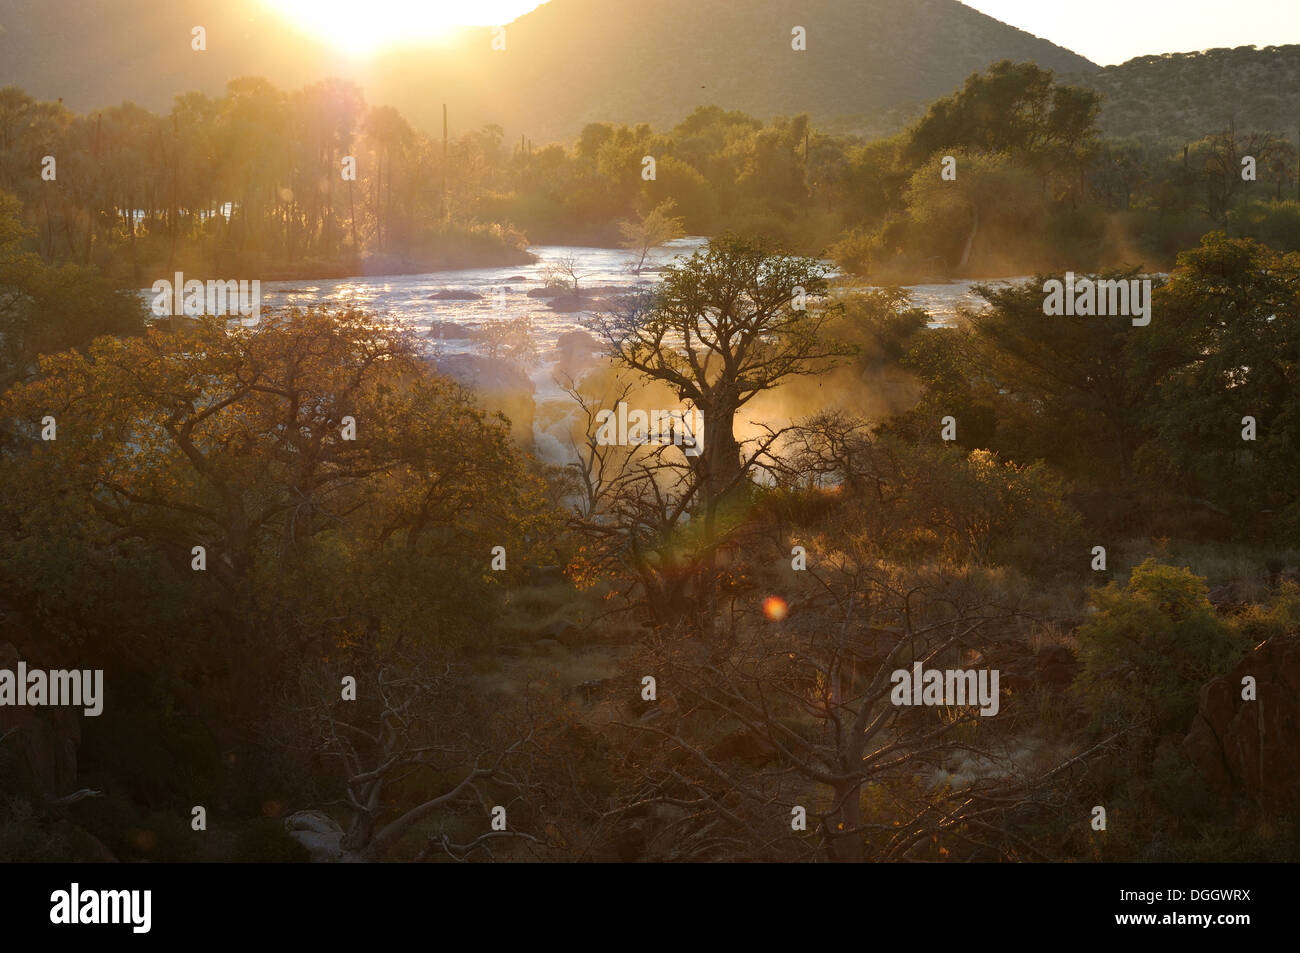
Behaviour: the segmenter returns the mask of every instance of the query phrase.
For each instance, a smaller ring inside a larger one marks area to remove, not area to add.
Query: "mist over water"
[[[335,279],[262,281],[261,296],[263,310],[322,305],[371,311],[413,331],[425,344],[429,357],[485,353],[477,332],[492,323],[531,316],[539,360],[527,371],[534,388],[532,396],[540,412],[534,426],[534,439],[543,457],[559,463],[569,458],[562,441],[567,429],[571,399],[557,384],[557,341],[565,332],[583,331],[595,311],[560,312],[549,307],[549,298],[530,297],[528,293],[544,287],[547,267],[564,258],[575,260],[581,294],[590,298],[594,307],[635,287],[651,287],[659,281],[658,268],[705,248],[709,238],[694,235],[667,243],[648,258],[640,276],[630,271],[635,255],[625,249],[576,246],[535,246],[528,249],[539,259],[532,264],[452,270],[410,275],[362,276]],[[906,286],[914,306],[926,310],[933,328],[952,323],[961,308],[980,308],[984,303],[972,290],[982,280],[974,279]],[[433,297],[441,292],[471,293],[481,297],[471,300],[449,300]],[[996,286],[1023,279],[1002,279],[982,282]],[[142,291],[148,303],[153,293]],[[461,330],[452,332],[445,326],[452,325]],[[429,333],[439,327],[441,334]]]

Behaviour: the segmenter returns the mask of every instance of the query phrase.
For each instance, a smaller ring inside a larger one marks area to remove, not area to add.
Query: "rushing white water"
[[[529,250],[539,258],[534,264],[454,270],[414,275],[368,276],[314,280],[266,281],[261,283],[262,308],[326,304],[367,309],[423,332],[440,322],[459,325],[469,333],[490,322],[530,315],[543,352],[561,333],[581,328],[589,312],[559,313],[548,307],[547,299],[527,296],[529,291],[543,287],[546,267],[562,258],[574,260],[582,291],[599,300],[601,287],[651,285],[658,279],[655,271],[645,269],[639,278],[628,271],[633,255],[622,249],[564,246],[537,246]],[[907,286],[915,305],[928,311],[934,324],[947,324],[961,307],[978,307],[982,301],[970,290],[978,281],[964,280],[944,283]],[[688,237],[667,244],[646,264],[648,268],[697,251],[707,243],[706,238]],[[440,340],[436,344],[444,352],[473,351],[476,346],[470,338]],[[482,296],[477,300],[440,300],[430,297],[441,292],[466,292]],[[153,293],[142,291],[149,301]]]
[[[548,265],[563,257],[575,260],[582,290],[652,284],[658,279],[654,271],[644,271],[639,279],[628,271],[633,254],[621,249],[563,246],[539,246],[529,249],[539,260],[530,265],[465,269],[417,275],[355,277],[329,280],[262,282],[262,302],[265,307],[300,306],[326,302],[372,310],[397,321],[426,329],[437,321],[458,324],[472,330],[487,322],[530,314],[543,349],[565,331],[581,328],[585,313],[563,314],[550,310],[545,299],[527,297],[527,291],[544,287],[543,274]],[[926,309],[935,325],[949,322],[961,306],[978,307],[982,301],[971,290],[978,281],[964,280],[945,283],[908,286],[914,305]],[[706,244],[706,238],[688,237],[667,244],[656,256],[653,264],[663,264],[675,258],[692,254]],[[430,296],[442,291],[464,291],[483,295],[481,300],[430,300]],[[453,349],[468,342],[444,341],[441,345]],[[504,289],[504,309],[498,309],[499,289]]]
[[[541,361],[529,371],[534,387],[534,399],[539,407],[569,401],[555,380],[557,338],[565,332],[583,329],[590,312],[563,313],[550,308],[548,298],[530,297],[527,292],[544,287],[547,268],[562,259],[571,260],[583,294],[595,302],[619,292],[600,290],[653,285],[659,278],[654,268],[701,249],[708,239],[692,236],[668,243],[648,261],[640,276],[631,273],[632,253],[622,249],[564,246],[540,246],[529,249],[539,260],[527,265],[465,269],[413,275],[363,276],[335,279],[261,282],[261,309],[325,305],[369,310],[416,331],[427,342],[431,354],[448,355],[483,352],[475,333],[487,324],[530,315]],[[983,301],[970,290],[978,281],[963,280],[939,284],[908,286],[913,305],[925,309],[933,326],[948,324],[962,307],[979,308]],[[557,441],[539,416],[535,434],[540,450]],[[435,296],[451,293],[479,296],[468,300],[440,299]],[[147,303],[153,300],[152,292],[142,291]]]

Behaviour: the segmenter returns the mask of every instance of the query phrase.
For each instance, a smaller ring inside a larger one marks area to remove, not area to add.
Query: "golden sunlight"
[[[544,0],[476,0],[472,4],[459,0],[261,0],[265,4],[304,31],[351,55],[371,54],[385,48],[444,39],[459,27],[502,25],[539,6]]]

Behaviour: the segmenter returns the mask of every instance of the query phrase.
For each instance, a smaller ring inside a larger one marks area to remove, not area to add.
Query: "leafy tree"
[[[625,312],[599,318],[594,326],[609,344],[615,362],[649,379],[666,384],[704,415],[704,447],[695,460],[704,477],[706,499],[715,501],[737,487],[746,470],[734,432],[735,416],[746,403],[790,377],[818,373],[849,353],[846,347],[825,339],[819,331],[838,306],[817,306],[826,295],[828,266],[814,259],[789,256],[773,250],[764,242],[724,236],[687,260],[665,267],[660,288]],[[808,306],[799,308],[801,291]]]
[[[1242,651],[1230,627],[1217,617],[1209,601],[1205,581],[1187,569],[1164,565],[1150,558],[1134,569],[1126,586],[1114,581],[1094,593],[1091,604],[1096,614],[1078,629],[1080,672],[1075,684],[1079,692],[1095,709],[1110,716],[1138,720],[1152,719],[1159,729],[1185,731],[1195,710],[1200,689],[1207,680],[1228,670]]]
[[[620,221],[619,228],[622,235],[622,246],[639,255],[632,269],[634,273],[640,275],[650,252],[668,242],[685,235],[683,218],[672,215],[677,205],[671,198],[660,203],[636,221]]]
[[[1156,296],[1149,360],[1160,374],[1151,394],[1154,401],[1153,420],[1159,435],[1160,474],[1190,494],[1210,500],[1246,525],[1268,534],[1285,533],[1300,523],[1300,490],[1294,476],[1300,468],[1300,304],[1300,254],[1275,252],[1256,241],[1208,235],[1199,248],[1183,253],[1168,285]],[[1256,440],[1243,440],[1243,417],[1256,419]]]
[[[950,97],[933,102],[911,133],[907,152],[918,161],[941,151],[962,148],[977,151],[1041,157],[1066,154],[1084,146],[1095,133],[1095,122],[1100,110],[1100,96],[1091,90],[1055,84],[1054,73],[1027,62],[1017,64],[1007,59],[993,64],[982,74],[971,74],[962,89]]]
[[[12,389],[1,409],[14,450],[0,461],[0,479],[7,488],[1,538],[11,588],[28,611],[66,638],[107,627],[129,657],[162,655],[178,625],[195,633],[161,670],[173,676],[161,683],[225,734],[252,722],[298,665],[332,656],[372,658],[408,645],[444,651],[478,633],[505,580],[488,569],[493,546],[505,546],[515,574],[532,558],[547,560],[549,506],[518,458],[503,420],[487,417],[458,385],[429,373],[411,340],[361,313],[308,311],[275,316],[256,329],[230,329],[212,319],[180,333],[151,330],[145,338],[99,338],[83,353],[68,351],[43,358],[40,378]],[[43,416],[58,420],[57,441],[37,439]],[[114,578],[133,580],[122,593],[111,592]],[[72,567],[69,575],[50,574],[54,566]]]
[[[145,308],[133,293],[113,289],[94,268],[68,264],[56,267],[45,266],[36,254],[22,250],[30,232],[21,225],[19,204],[15,196],[0,192],[0,391],[34,374],[39,355],[88,345],[93,338],[105,334],[128,335],[143,333]]]
[[[906,196],[909,218],[909,245],[914,255],[932,252],[951,270],[965,272],[977,250],[977,241],[987,233],[993,237],[985,241],[1006,241],[1008,237],[1034,230],[1045,210],[1041,194],[1028,171],[1005,157],[957,151],[954,157],[958,171],[956,180],[941,180],[937,161],[917,170],[908,182]]]

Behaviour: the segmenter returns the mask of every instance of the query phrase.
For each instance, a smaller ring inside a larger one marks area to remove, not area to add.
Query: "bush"
[[[1162,565],[1150,558],[1134,569],[1126,587],[1114,582],[1095,592],[1090,603],[1097,614],[1078,630],[1080,673],[1074,684],[1093,710],[1106,717],[1153,719],[1157,727],[1165,730],[1186,728],[1195,711],[1200,688],[1207,680],[1228,670],[1241,654],[1242,643],[1235,630],[1217,617],[1209,601],[1206,582],[1188,569]]]

